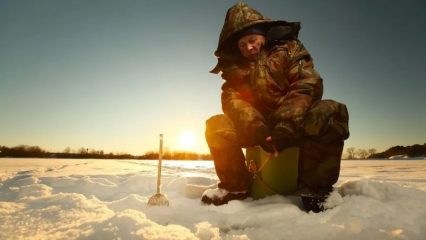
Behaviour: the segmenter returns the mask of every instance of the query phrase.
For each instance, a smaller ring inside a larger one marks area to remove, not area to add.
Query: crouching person
[[[296,147],[300,148],[298,175],[298,192],[307,211],[312,210],[316,212],[322,210],[321,204],[332,189],[332,185],[337,181],[340,169],[340,160],[343,148],[343,141],[349,137],[348,124],[348,113],[345,105],[332,100],[322,100],[323,87],[321,78],[314,68],[313,61],[309,53],[298,39],[300,24],[296,22],[273,21],[263,17],[260,13],[243,3],[238,3],[228,10],[215,54],[218,58],[218,64],[211,72],[216,74],[220,72],[225,81],[222,87],[222,107],[224,114],[214,116],[206,121],[206,139],[214,160],[215,168],[220,181],[217,189],[206,191],[201,198],[204,203],[218,205],[225,204],[231,200],[248,198],[252,175],[247,168],[242,148],[257,146],[270,153],[279,152],[289,147]]]

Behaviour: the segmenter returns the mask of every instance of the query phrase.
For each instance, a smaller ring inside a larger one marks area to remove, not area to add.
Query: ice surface
[[[327,211],[318,214],[302,212],[300,200],[296,197],[273,196],[258,200],[232,201],[220,207],[202,205],[199,198],[203,190],[216,187],[217,179],[212,162],[204,161],[165,161],[163,169],[162,192],[168,196],[170,207],[147,206],[148,198],[156,192],[156,161],[29,159],[0,159],[0,239],[216,239],[403,239],[424,239],[426,232],[426,161],[343,161],[340,178],[335,190],[326,201]]]

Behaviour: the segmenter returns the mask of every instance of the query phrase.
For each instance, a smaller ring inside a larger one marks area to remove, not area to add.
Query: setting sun
[[[189,130],[185,130],[180,133],[178,141],[179,148],[183,150],[194,150],[197,144],[197,140],[196,136],[194,132]]]

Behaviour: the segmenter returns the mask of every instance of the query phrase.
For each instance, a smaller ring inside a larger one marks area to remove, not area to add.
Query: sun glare
[[[197,145],[197,141],[195,133],[189,130],[185,130],[184,132],[183,130],[179,136],[179,148],[181,148],[181,150],[194,150],[195,146]]]

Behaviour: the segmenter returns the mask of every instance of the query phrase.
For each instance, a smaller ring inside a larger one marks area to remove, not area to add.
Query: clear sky
[[[106,151],[139,154],[158,148],[158,133],[164,133],[165,146],[172,150],[192,150],[208,152],[204,137],[204,122],[209,116],[221,113],[220,96],[221,77],[208,72],[216,63],[214,53],[227,9],[239,1],[152,1],[72,0],[6,1],[0,0],[0,145],[15,146],[20,144],[37,145],[49,151],[62,151],[67,147],[77,149],[81,147]],[[313,56],[316,68],[324,79],[325,98],[338,100],[348,105],[351,136],[344,146],[359,148],[375,148],[380,151],[395,145],[408,145],[426,142],[426,24],[426,1],[382,0],[366,0],[278,1],[244,1],[266,16],[275,19],[302,22],[300,39]]]

